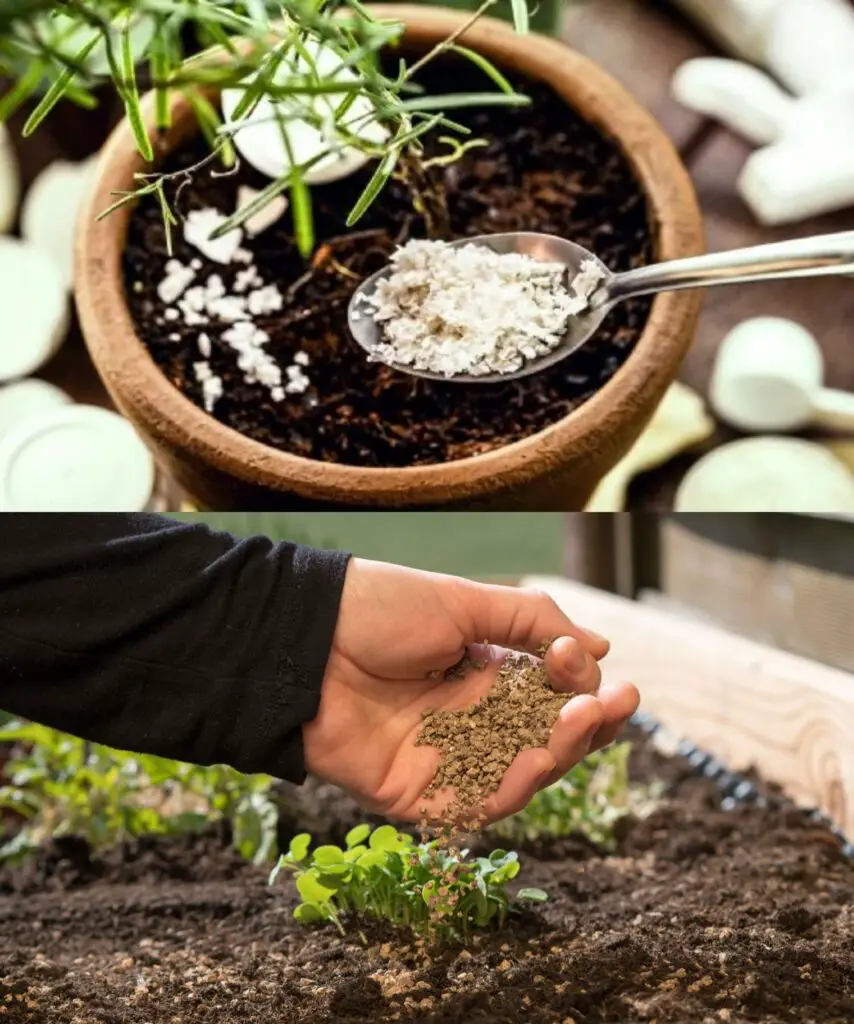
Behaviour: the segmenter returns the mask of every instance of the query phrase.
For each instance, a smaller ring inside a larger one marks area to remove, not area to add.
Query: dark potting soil
[[[552,900],[498,932],[481,935],[469,949],[430,950],[388,929],[369,927],[341,938],[331,926],[305,930],[290,918],[297,898],[289,881],[268,889],[265,870],[239,864],[216,837],[138,844],[102,862],[94,874],[62,877],[62,862],[47,864],[41,890],[9,893],[15,872],[0,878],[0,1020],[23,1024],[188,1024],[196,1022],[294,1024],[418,1021],[433,1024],[595,1024],[782,1024],[850,1024],[854,1016],[854,864],[844,859],[834,834],[795,810],[746,806],[723,812],[717,785],[697,775],[680,759],[664,759],[644,740],[631,758],[632,775],[645,782],[656,776],[666,782],[666,796],[654,814],[624,830],[615,856],[584,849],[559,859],[524,858],[519,883],[547,888]],[[331,806],[327,787],[313,786],[303,793],[308,820],[322,818]],[[347,799],[338,797],[338,808],[347,816]]]
[[[521,381],[475,386],[418,380],[368,361],[347,334],[346,307],[358,282],[386,264],[395,245],[425,234],[405,187],[394,181],[354,231],[346,229],[345,218],[372,173],[370,168],[339,182],[312,189],[319,247],[308,268],[294,247],[290,214],[256,239],[245,241],[265,282],[275,282],[286,297],[283,311],[255,321],[271,337],[267,349],[284,368],[300,350],[309,356],[310,389],[276,404],[262,386],[246,384],[236,366],[236,355],[219,336],[223,328],[206,331],[213,343],[211,370],[223,378],[225,393],[215,406],[216,419],[261,442],[304,457],[361,466],[388,467],[438,463],[476,455],[527,437],[564,417],[608,381],[628,357],[647,319],[650,303],[645,298],[621,305],[607,319],[595,341],[554,368]],[[459,163],[429,172],[448,200],[451,238],[517,230],[543,231],[571,238],[595,252],[616,272],[649,262],[654,251],[646,201],[624,154],[545,86],[529,84],[532,108],[455,111],[455,117],[489,145],[470,150]],[[128,298],[137,330],[168,379],[201,407],[203,398],[193,372],[199,328],[161,319],[165,308],[156,291],[168,256],[158,204],[145,199],[132,216],[125,258]],[[213,177],[203,169],[180,194],[178,212],[214,206],[225,214],[235,210],[239,184],[261,187],[267,183],[244,166],[232,177]],[[465,63],[435,67],[420,80],[430,91],[483,90],[483,77]],[[204,259],[195,284],[219,273],[229,291],[241,265],[224,267]],[[199,143],[173,155],[168,170],[190,166],[206,152]],[[185,263],[201,256],[175,231],[175,256]]]

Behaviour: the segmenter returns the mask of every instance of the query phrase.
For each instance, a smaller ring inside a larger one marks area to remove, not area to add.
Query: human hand
[[[495,793],[489,797],[483,810],[489,820],[501,819],[522,809],[536,792],[561,777],[585,755],[613,741],[639,703],[638,691],[631,684],[601,684],[599,661],[608,652],[608,641],[572,623],[548,596],[520,588],[496,586],[354,558],[348,567],[339,615],[316,718],[302,727],[307,770],[348,790],[363,807],[399,820],[419,820],[425,806],[431,818],[439,818],[450,796],[446,792],[426,801],[422,796],[440,763],[436,748],[415,745],[425,708],[455,709],[471,705],[490,690],[506,650],[490,646],[476,653],[487,665],[481,670],[470,670],[463,681],[450,683],[429,674],[455,666],[471,646],[487,639],[511,649],[535,652],[543,642],[557,638],[545,655],[545,666],[555,691],[580,694],[563,707],[546,746],[519,752]]]

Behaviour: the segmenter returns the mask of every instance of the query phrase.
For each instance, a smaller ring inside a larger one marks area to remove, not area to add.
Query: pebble
[[[47,166],[39,175],[29,189],[21,209],[21,236],[40,249],[56,263],[66,287],[70,289],[73,283],[75,238],[78,221],[94,179],[94,160],[88,160],[81,163],[57,161]]]
[[[761,436],[741,440],[722,446],[699,460],[684,478],[676,494],[674,512],[774,512],[854,515],[854,478],[845,465],[821,445],[796,438]]]
[[[304,174],[307,184],[319,184],[340,180],[361,168],[372,157],[361,148],[345,146],[337,152],[329,152],[332,147],[340,146],[342,140],[335,131],[334,110],[342,97],[333,95],[299,98],[298,102],[311,104],[312,111],[326,126],[326,130],[320,130],[300,117],[286,99],[277,104],[265,97],[261,99],[250,114],[235,121],[235,112],[245,92],[246,83],[239,88],[223,90],[221,99],[224,122],[235,129],[234,144],[248,164],[273,180],[287,174],[291,167],[291,153],[298,166],[321,156]],[[367,96],[359,95],[350,106],[343,123],[353,125],[352,132],[366,143],[375,146],[381,145],[388,140],[388,131],[373,118],[374,108]],[[341,58],[334,50],[310,39],[305,46],[310,51],[317,70],[323,79],[351,83],[358,82],[358,77],[352,69],[342,67]],[[303,76],[309,68],[303,58],[283,60],[276,73],[276,83],[282,85],[296,75]],[[287,120],[284,129],[276,115],[277,107]],[[289,148],[282,140],[283,129],[287,134]]]
[[[0,386],[0,440],[14,428],[18,426],[27,418],[70,403],[71,399],[66,393],[54,385],[37,378],[29,378]]]
[[[31,375],[52,357],[64,341],[69,325],[69,303],[66,283],[55,262],[32,243],[9,237],[0,237],[0,304],[4,317],[4,330],[0,339],[0,382]]]
[[[149,506],[155,482],[155,469],[152,457],[130,424],[116,413],[100,408],[82,405],[66,405],[28,418],[0,442],[0,511],[134,512],[143,511]]]

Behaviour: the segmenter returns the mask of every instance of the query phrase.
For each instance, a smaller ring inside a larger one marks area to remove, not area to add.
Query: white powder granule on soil
[[[603,273],[595,262],[587,259],[568,288],[565,264],[537,260],[521,253],[499,255],[487,247],[472,245],[453,247],[442,241],[412,240],[392,256],[392,274],[380,281],[369,301],[374,308],[374,319],[383,326],[383,339],[373,352],[373,358],[451,377],[461,375],[509,374],[521,368],[526,362],[548,354],[562,342],[570,318],[583,312]]]

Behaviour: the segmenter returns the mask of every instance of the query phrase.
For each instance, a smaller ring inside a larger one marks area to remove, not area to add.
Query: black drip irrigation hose
[[[689,740],[683,739],[676,746],[676,755],[685,759],[695,772],[715,782],[721,794],[721,810],[731,811],[742,805],[773,809],[793,808],[811,822],[829,829],[842,844],[842,855],[854,861],[854,842],[849,842],[840,829],[836,827],[830,818],[817,808],[801,808],[790,799],[780,796],[762,794],[754,783],[743,775],[733,771]],[[632,718],[630,724],[639,728],[650,737],[665,727],[647,712],[637,712]]]

